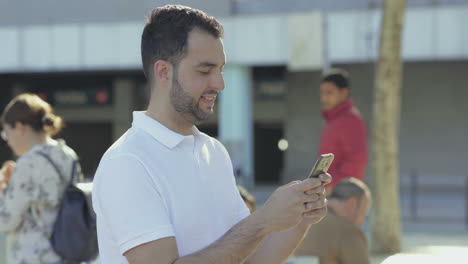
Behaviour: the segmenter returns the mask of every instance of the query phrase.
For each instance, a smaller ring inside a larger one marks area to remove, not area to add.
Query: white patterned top
[[[33,264],[52,263],[60,260],[51,247],[49,240],[58,211],[61,197],[66,186],[71,177],[72,164],[77,157],[74,151],[66,145],[63,140],[54,140],[50,139],[46,144],[36,145],[27,153],[19,158],[8,186],[0,196],[0,232],[5,233],[7,240],[7,264]],[[42,152],[49,156],[59,169],[66,181],[62,182],[58,174],[50,162],[37,152]],[[81,177],[81,167],[76,165],[77,173]]]

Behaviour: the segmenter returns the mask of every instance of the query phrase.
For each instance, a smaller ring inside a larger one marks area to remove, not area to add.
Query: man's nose
[[[221,91],[224,90],[225,86],[225,84],[224,77],[222,72],[219,72],[214,76],[212,81],[211,84],[211,88],[212,88],[217,91]]]

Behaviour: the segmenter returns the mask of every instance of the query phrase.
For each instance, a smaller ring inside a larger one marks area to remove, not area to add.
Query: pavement
[[[431,230],[429,229],[424,232],[419,231],[415,232],[407,231],[402,233],[402,252],[391,256],[372,256],[371,261],[372,264],[390,264],[421,263],[430,264],[435,263],[439,264],[444,262],[454,264],[468,263],[468,231],[464,230],[460,230],[459,232],[442,232],[443,228],[434,225]]]

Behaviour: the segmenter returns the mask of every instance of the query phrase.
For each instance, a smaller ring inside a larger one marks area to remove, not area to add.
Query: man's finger
[[[324,217],[326,215],[327,211],[327,207],[323,207],[323,208],[316,210],[309,211],[304,213],[303,214],[304,217]]]
[[[304,193],[309,195],[314,194],[325,194],[325,188],[324,186],[320,186],[315,188],[314,188],[310,190],[308,190]]]
[[[319,175],[319,179],[325,184],[327,184],[331,182],[332,178],[332,176],[331,175],[327,173],[324,173]]]
[[[318,200],[318,201],[306,203],[305,206],[306,210],[315,210],[320,209],[327,206],[327,199],[325,198],[321,199]]]
[[[298,191],[303,192],[307,191],[320,186],[322,185],[322,181],[318,178],[310,178],[303,180],[299,185],[298,183],[297,189]]]
[[[299,184],[302,182],[299,180],[294,180],[296,181],[292,181],[280,187],[281,188],[287,187],[293,185]]]
[[[315,194],[309,194],[311,195],[305,194],[303,195],[302,202],[306,205],[307,203],[311,203],[319,201],[321,198],[322,197],[318,194],[314,193]],[[307,207],[306,208],[307,210]]]

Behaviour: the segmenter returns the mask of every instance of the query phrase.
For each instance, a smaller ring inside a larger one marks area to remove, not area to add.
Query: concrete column
[[[250,67],[237,65],[227,65],[224,71],[224,75],[226,88],[221,94],[220,100],[219,137],[228,150],[232,160],[238,183],[243,185],[250,189],[254,187],[253,134],[253,119],[252,106],[253,102],[251,82],[252,83],[251,71]]]
[[[135,95],[136,89],[135,84],[132,80],[124,79],[116,79],[113,84],[113,105],[114,109],[113,126],[113,140],[117,140],[122,134],[126,132],[131,125],[132,119],[132,113],[134,109],[135,103]]]

